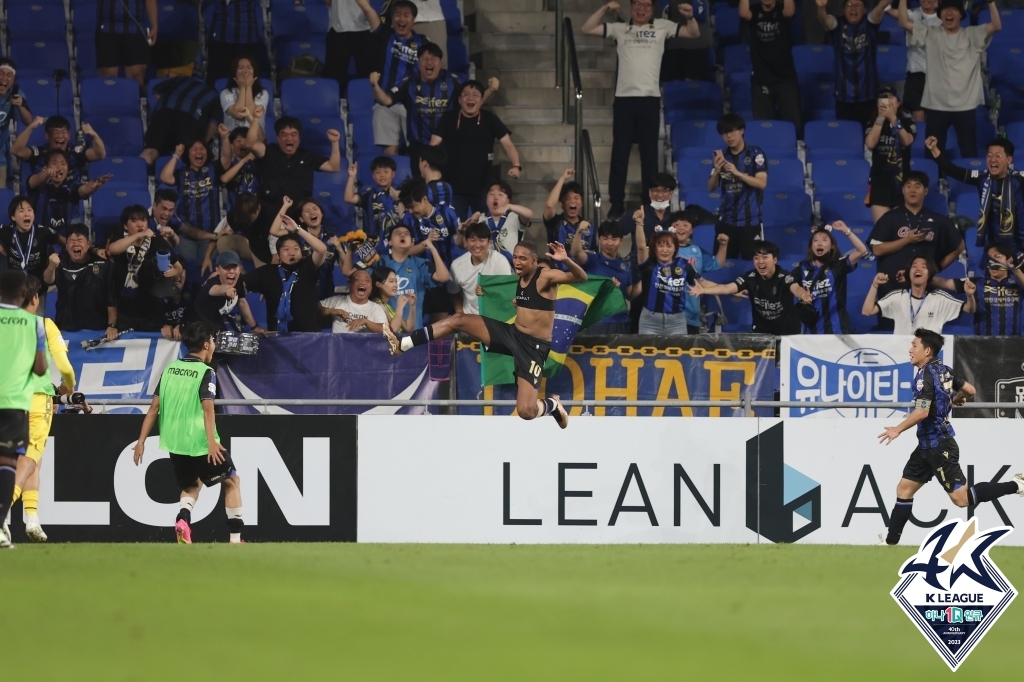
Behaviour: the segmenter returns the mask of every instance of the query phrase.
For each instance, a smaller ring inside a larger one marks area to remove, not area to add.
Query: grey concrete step
[[[489,11],[477,13],[477,31],[484,32],[517,32],[548,33],[553,35],[556,23],[556,12],[516,12],[515,11]],[[575,28],[581,27],[590,13],[581,12],[564,14],[571,19]]]
[[[481,66],[486,69],[521,69],[527,66],[539,70],[553,70],[555,66],[555,59],[554,50],[539,51],[529,50],[484,50],[481,54]],[[603,51],[583,51],[578,54],[580,69],[593,69],[614,70],[616,63],[616,52],[610,49]]]
[[[563,168],[573,166],[573,144],[541,144],[526,142],[515,144],[520,158],[522,165],[537,163],[555,163],[562,164]],[[608,144],[594,144],[592,149],[596,165],[600,168],[610,166],[611,152],[612,146]],[[496,158],[505,158],[503,154],[499,154]]]
[[[551,87],[507,87],[503,85],[491,100],[492,105],[509,106],[562,107],[562,90]],[[614,90],[610,88],[592,88],[584,91],[585,115],[588,106],[599,107],[610,107],[614,99]]]
[[[471,33],[469,37],[469,47],[471,55],[486,50],[523,50],[546,51],[554,52],[556,46],[554,33],[553,32],[499,32]],[[613,50],[614,46],[608,41],[599,37],[580,35],[576,37],[575,43],[578,55],[587,52]]]
[[[554,88],[556,82],[554,69],[542,70],[524,68],[512,69],[480,68],[477,72],[477,76],[482,82],[486,82],[489,77],[496,76],[501,80],[501,87],[519,87],[538,88],[547,87]],[[612,88],[615,84],[615,69],[581,70],[580,74],[585,99],[589,90],[593,88]]]
[[[521,143],[548,144],[574,144],[574,127],[570,125],[559,125],[519,123],[512,130],[512,139],[517,145]],[[592,122],[584,124],[594,145],[606,144],[610,145],[612,141],[612,125]]]
[[[523,162],[524,170],[523,181],[548,183],[547,190],[543,191],[545,195],[570,164],[566,161],[555,162],[551,161],[540,161],[529,163]],[[634,149],[628,169],[628,179],[640,182],[640,168],[639,155]],[[609,163],[596,162],[599,179],[606,182],[609,169]],[[502,173],[507,173],[510,164],[505,158],[496,154],[496,158],[500,158]]]
[[[465,0],[464,5],[464,14],[475,14],[482,15],[490,12],[535,12],[539,13],[545,10],[545,0]],[[575,12],[582,12],[586,9],[574,9]],[[595,10],[591,7],[590,12]]]
[[[561,124],[562,120],[562,106],[552,107],[530,106],[512,106],[494,106],[493,111],[508,126],[519,123],[544,124],[542,123]],[[585,127],[594,124],[612,124],[612,110],[610,106],[604,107],[590,107],[584,106],[583,122]]]

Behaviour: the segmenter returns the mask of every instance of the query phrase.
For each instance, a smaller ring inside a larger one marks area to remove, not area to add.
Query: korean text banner
[[[902,410],[858,408],[852,409],[833,409],[826,405],[831,402],[896,402],[909,403],[912,399],[912,384],[917,372],[910,362],[908,353],[913,336],[868,335],[832,336],[828,335],[799,335],[781,337],[779,377],[782,401],[804,401],[810,403],[807,408],[783,409],[782,417],[824,416],[829,417],[889,417]],[[948,336],[940,358],[948,366],[953,356],[953,338]]]
[[[973,385],[978,390],[973,402],[1000,402],[1021,403],[1021,409],[983,410],[970,408],[970,401],[965,408],[956,409],[956,417],[1024,418],[1024,337],[957,337],[957,351],[954,363],[954,373]]]
[[[261,339],[257,355],[219,356],[218,379],[223,397],[230,399],[276,398],[281,399],[432,399],[437,397],[437,384],[427,378],[427,347],[416,348],[397,357],[390,356],[386,342],[377,334],[358,334],[303,333],[274,335]],[[366,405],[346,407],[300,406],[266,407],[271,414],[422,413],[424,408],[375,407]],[[247,414],[262,412],[264,408],[226,407],[226,413]]]
[[[565,369],[555,377],[542,379],[541,395],[559,394],[563,399],[694,400],[740,400],[747,389],[751,388],[754,400],[772,400],[776,389],[775,336],[732,334],[675,337],[661,336],[578,336],[565,358]],[[457,394],[459,399],[516,399],[516,386],[481,386],[480,343],[464,338],[456,344]],[[741,409],[705,408],[617,408],[590,408],[594,415],[631,416],[741,416]],[[460,408],[460,414],[510,414],[511,408]],[[573,407],[570,414],[582,414],[582,408]],[[759,414],[770,416],[772,410],[759,410]]]

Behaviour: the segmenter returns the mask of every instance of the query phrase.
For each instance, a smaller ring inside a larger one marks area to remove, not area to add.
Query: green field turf
[[[464,546],[318,544],[178,545],[24,545],[0,553],[4,588],[0,603],[0,667],[5,680],[175,680],[662,680],[915,680],[952,675],[888,595],[911,548],[792,546]],[[957,680],[1018,679],[1016,654],[1024,631],[1024,598],[1010,607],[956,675]],[[1024,549],[996,548],[991,555],[1017,589],[1024,588]]]

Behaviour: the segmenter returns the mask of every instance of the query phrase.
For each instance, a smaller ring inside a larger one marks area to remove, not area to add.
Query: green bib
[[[210,367],[204,363],[195,360],[185,361],[180,359],[171,363],[163,372],[160,383],[159,394],[160,399],[159,414],[160,448],[170,453],[191,456],[204,456],[209,455],[200,390],[203,379]],[[216,442],[220,442],[219,435],[215,431]]]
[[[0,409],[30,410],[35,384],[33,369],[39,339],[41,318],[19,308],[0,307],[0,347],[4,356],[0,364]]]

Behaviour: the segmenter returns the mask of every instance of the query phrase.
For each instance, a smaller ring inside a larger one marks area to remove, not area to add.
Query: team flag
[[[545,377],[555,376],[561,369],[570,346],[579,330],[590,326],[609,316],[625,311],[627,307],[621,292],[609,277],[592,277],[582,283],[559,285],[555,309],[555,318],[550,352],[543,373]],[[517,310],[513,303],[519,278],[514,275],[481,275],[478,280],[484,294],[478,298],[481,315],[507,323],[514,322]],[[483,385],[514,384],[513,361],[510,356],[481,351],[481,376]]]

